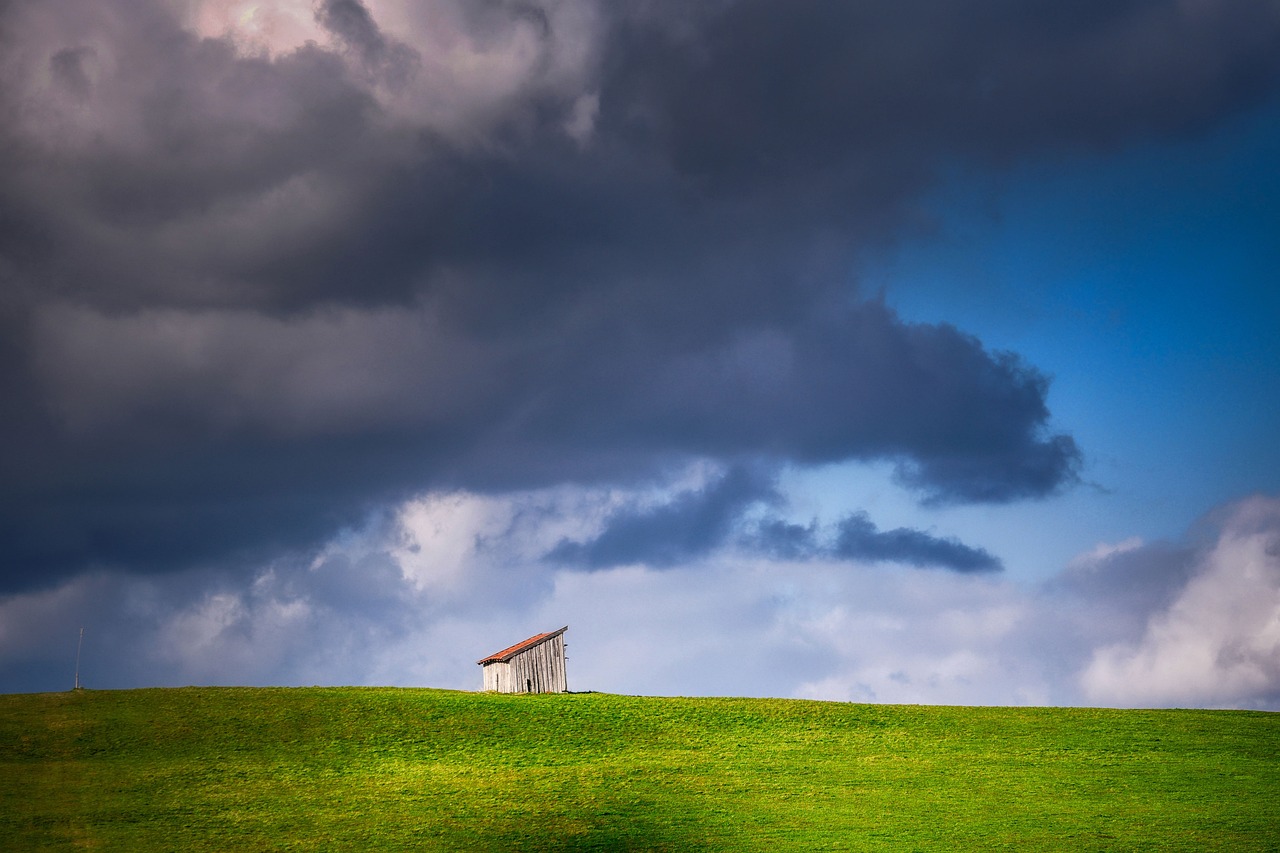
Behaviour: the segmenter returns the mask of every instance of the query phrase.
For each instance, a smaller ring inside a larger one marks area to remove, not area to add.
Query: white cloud
[[[834,650],[830,671],[799,685],[793,694],[807,698],[904,703],[957,704],[1019,704],[1047,702],[1051,699],[1035,658],[1019,648],[1020,632],[1034,613],[1034,602],[1023,589],[1003,579],[976,579],[951,573],[871,571],[843,566],[842,588],[836,596],[811,598],[814,615],[799,626],[813,641]]]
[[[1229,509],[1220,536],[1198,561],[1196,573],[1169,607],[1152,616],[1141,639],[1137,643],[1109,645],[1098,650],[1080,678],[1086,695],[1095,701],[1125,705],[1258,706],[1280,701],[1280,500],[1255,496]]]
[[[1076,557],[1069,565],[1071,569],[1081,572],[1097,571],[1106,561],[1114,557],[1132,552],[1142,547],[1144,541],[1139,537],[1134,536],[1117,543],[1100,542],[1091,550]]]
[[[277,55],[301,47],[308,41],[321,41],[325,36],[315,20],[315,3],[309,0],[205,0],[187,0],[182,5],[187,25],[204,38],[229,37],[247,52],[265,51]]]

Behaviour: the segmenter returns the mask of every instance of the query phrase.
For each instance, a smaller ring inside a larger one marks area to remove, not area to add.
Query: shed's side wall
[[[515,655],[507,662],[495,662],[483,666],[485,690],[507,693],[525,693],[567,692],[567,686],[564,639],[561,634]]]
[[[504,662],[493,662],[483,666],[484,691],[511,692],[504,687],[509,681],[509,664]]]

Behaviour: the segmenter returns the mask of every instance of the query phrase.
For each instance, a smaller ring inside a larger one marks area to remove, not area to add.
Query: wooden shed
[[[483,690],[504,693],[546,693],[567,691],[564,635],[566,626],[553,632],[541,633],[478,661],[483,668]]]

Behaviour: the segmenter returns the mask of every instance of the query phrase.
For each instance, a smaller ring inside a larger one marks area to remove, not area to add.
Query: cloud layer
[[[498,498],[457,492],[416,499],[380,521],[334,540],[318,553],[281,558],[255,567],[248,584],[235,574],[181,573],[149,578],[103,572],[0,600],[0,684],[6,690],[62,690],[72,683],[78,625],[86,626],[81,680],[91,688],[198,683],[301,684],[390,684],[479,689],[478,658],[549,626],[570,624],[570,688],[665,695],[754,695],[887,702],[1280,708],[1280,636],[1280,498],[1255,496],[1208,515],[1188,542],[1145,545],[1135,540],[1085,554],[1048,584],[1028,588],[1001,574],[895,570],[877,561],[776,557],[730,542],[675,565],[637,563],[585,572],[539,559],[561,541],[598,541],[614,512],[644,499],[641,494],[560,487]]]
[[[702,485],[656,503],[631,503],[613,508],[603,519],[603,529],[587,540],[562,539],[544,558],[551,563],[595,569],[640,564],[652,567],[669,567],[697,560],[730,545],[745,552],[790,560],[838,560],[877,563],[888,562],[969,572],[997,571],[1003,568],[999,559],[985,550],[968,546],[953,537],[942,538],[906,527],[881,532],[865,512],[853,513],[826,530],[815,521],[803,526],[771,512],[787,503],[773,479],[738,466]]]
[[[649,3],[626,9],[585,1],[497,3],[330,0],[294,3],[50,0],[0,9],[0,391],[8,402],[0,429],[1,589],[51,588],[82,571],[243,570],[320,543],[415,494],[453,489],[492,494],[566,484],[660,484],[695,462],[767,470],[844,460],[890,460],[904,485],[926,503],[1004,502],[1045,496],[1076,482],[1082,456],[1073,439],[1051,423],[1043,372],[949,325],[911,323],[849,282],[855,260],[921,223],[919,194],[955,164],[989,168],[1046,153],[1092,150],[1203,128],[1273,92],[1280,72],[1280,14],[1273,4],[1142,2],[1025,5],[998,1]],[[842,556],[941,563],[962,571],[995,568],[989,553],[915,531],[879,531],[846,521]],[[568,557],[596,567],[652,555],[625,546],[662,515],[624,520]],[[718,541],[693,531],[669,557],[695,554]]]

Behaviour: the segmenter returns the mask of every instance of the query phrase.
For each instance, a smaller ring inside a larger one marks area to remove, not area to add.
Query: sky
[[[368,684],[480,689],[479,658],[534,634],[567,625],[569,689],[652,695],[735,695],[894,703],[1280,708],[1280,32],[1276,0],[990,0],[605,2],[576,0],[47,0],[0,5],[0,693],[204,684]]]

